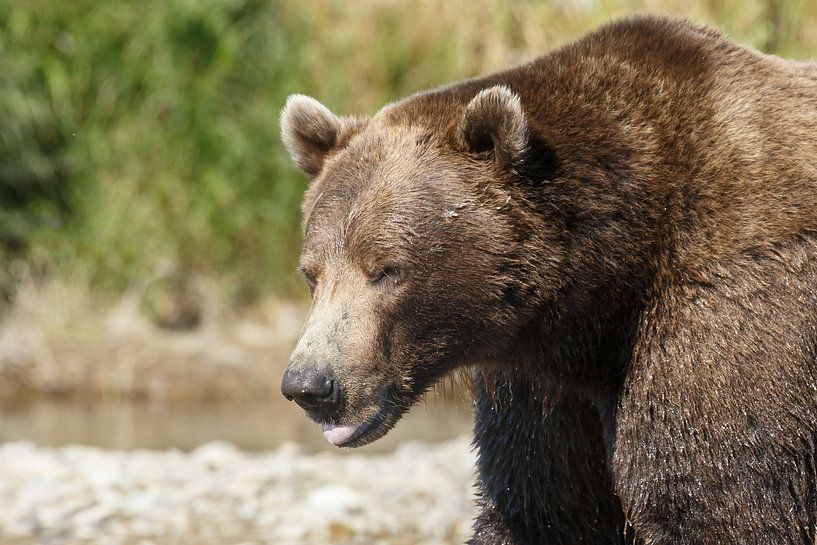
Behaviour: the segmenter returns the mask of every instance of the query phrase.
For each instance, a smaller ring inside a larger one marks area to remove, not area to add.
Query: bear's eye
[[[315,277],[313,273],[303,267],[299,267],[299,271],[301,274],[310,291],[310,294],[314,295],[315,290],[317,282]]]
[[[369,277],[369,282],[374,285],[381,284],[389,281],[393,282],[398,279],[400,271],[398,267],[394,265],[385,265],[375,270]]]

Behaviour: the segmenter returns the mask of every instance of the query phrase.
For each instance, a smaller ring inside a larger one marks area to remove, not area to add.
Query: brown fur
[[[313,309],[291,366],[330,365],[343,387],[344,404],[335,414],[311,416],[340,423],[369,422],[350,447],[383,435],[425,390],[455,368],[478,363],[475,436],[478,447],[482,511],[471,544],[587,543],[813,543],[817,532],[817,108],[817,65],[773,58],[736,45],[716,31],[671,19],[637,18],[614,23],[529,64],[404,99],[364,121],[339,118],[309,98],[292,98],[282,115],[284,139],[297,164],[314,178],[304,199],[305,237],[302,266],[315,294]]]

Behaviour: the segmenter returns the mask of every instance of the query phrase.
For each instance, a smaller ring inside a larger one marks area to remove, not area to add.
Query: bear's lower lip
[[[351,425],[336,425],[324,423],[322,426],[323,433],[328,442],[334,446],[341,447],[355,447],[364,445],[375,440],[383,435],[390,429],[391,425],[386,426],[382,431],[378,429],[388,420],[388,416],[382,409],[363,423]]]
[[[322,424],[324,437],[333,445],[339,447],[359,447],[375,441],[386,434],[402,416],[408,408],[410,403],[396,401],[395,390],[390,388],[381,401],[379,410],[364,422],[351,425],[339,425],[326,423]]]
[[[357,431],[361,428],[361,424],[355,425],[337,425],[323,424],[322,427],[324,437],[332,444],[336,446],[341,446],[353,438]]]

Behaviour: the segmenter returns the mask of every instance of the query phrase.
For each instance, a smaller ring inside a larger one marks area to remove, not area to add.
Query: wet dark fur
[[[464,360],[479,360],[475,433],[482,510],[471,545],[555,543],[732,544],[815,543],[817,502],[817,66],[765,56],[732,43],[716,31],[675,20],[641,18],[615,23],[527,65],[411,97],[379,113],[387,126],[420,128],[419,146],[429,146],[464,180],[450,183],[439,173],[438,205],[450,208],[458,231],[445,228],[428,209],[408,210],[405,222],[427,238],[459,236],[455,258],[430,262],[427,280],[411,302],[384,318],[383,350],[406,351],[383,362],[420,392]],[[528,125],[527,144],[519,156],[492,127],[463,126],[463,110],[479,91],[503,84],[519,97]],[[310,211],[329,182],[317,181],[304,205]],[[341,139],[365,138],[365,123],[349,129]],[[340,142],[332,168],[351,165]],[[394,361],[418,361],[412,369]]]

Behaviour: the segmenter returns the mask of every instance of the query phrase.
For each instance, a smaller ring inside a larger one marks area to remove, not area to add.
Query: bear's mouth
[[[346,424],[322,423],[323,436],[333,445],[339,447],[349,448],[362,446],[372,442],[384,436],[399,420],[408,408],[408,404],[397,402],[394,389],[389,389],[381,400],[377,412],[362,422],[355,424]]]

